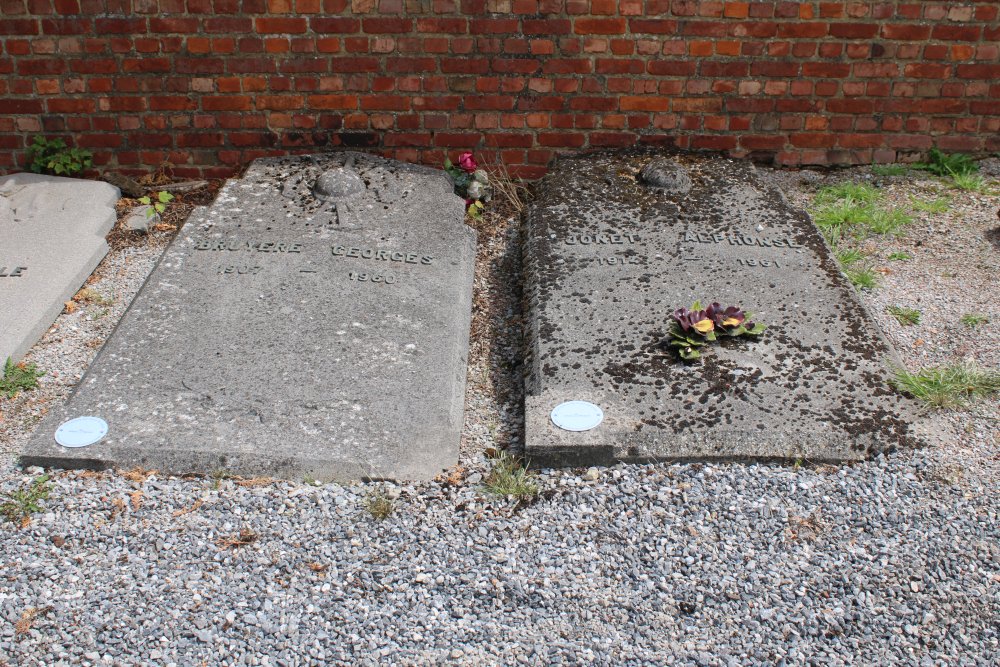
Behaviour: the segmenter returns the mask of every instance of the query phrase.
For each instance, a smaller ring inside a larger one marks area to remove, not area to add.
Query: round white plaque
[[[85,416],[72,419],[60,425],[55,434],[55,439],[57,443],[65,447],[72,448],[84,447],[97,443],[107,434],[109,428],[106,421],[98,417]]]
[[[580,432],[593,429],[603,421],[603,411],[597,405],[583,401],[570,401],[559,404],[551,411],[551,419],[554,424],[561,429],[569,431]]]

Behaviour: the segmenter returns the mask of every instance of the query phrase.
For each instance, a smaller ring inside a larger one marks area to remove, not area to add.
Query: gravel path
[[[997,665],[1000,661],[1000,400],[925,418],[941,438],[932,446],[850,466],[686,465],[622,465],[600,470],[541,471],[542,495],[530,504],[492,496],[481,489],[485,449],[519,443],[515,228],[508,220],[483,221],[462,465],[449,479],[418,485],[309,485],[305,483],[165,478],[144,474],[57,473],[43,510],[22,528],[6,522],[0,532],[0,665],[607,664]],[[996,368],[1000,351],[1000,270],[991,240],[1000,196],[956,195],[953,212],[922,217],[900,237],[872,247],[884,282],[864,299],[909,367],[968,359]],[[115,295],[110,312],[95,320],[90,303],[75,317],[64,315],[30,357],[47,371],[42,390],[0,403],[0,445],[17,452],[38,415],[79,377],[93,352],[87,340],[102,339],[162,248],[156,241],[108,255],[93,289]],[[821,176],[768,172],[801,205],[822,182],[872,178],[867,168]],[[883,183],[888,199],[900,202],[940,182],[914,174]],[[24,487],[41,471],[18,469],[9,458],[0,465],[0,493]],[[889,303],[921,308],[925,318],[915,327],[903,327],[884,312]],[[374,492],[394,499],[394,513],[379,523],[365,509]],[[973,309],[991,316],[991,322],[968,332],[954,321]],[[891,263],[887,254],[903,249],[915,258]]]

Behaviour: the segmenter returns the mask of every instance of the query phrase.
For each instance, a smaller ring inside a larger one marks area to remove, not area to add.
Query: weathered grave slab
[[[62,311],[65,302],[75,294],[109,250],[104,238],[116,222],[115,204],[119,197],[118,189],[104,182],[21,173],[0,178],[0,367],[8,357],[17,361],[29,350]]]
[[[72,467],[140,466],[174,473],[226,471],[237,474],[326,479],[388,478],[427,479],[457,462],[463,409],[476,235],[464,223],[464,207],[443,172],[361,154],[341,153],[255,161],[242,179],[227,182],[210,208],[196,210],[170,247],[67,404],[45,420],[24,453],[23,462]],[[64,449],[52,437],[62,420],[83,415],[103,417],[111,426],[105,440],[82,449]]]
[[[526,383],[526,455],[537,464],[585,464],[666,459],[769,459],[850,460],[890,447],[909,437],[905,416],[908,406],[887,385],[887,367],[894,357],[806,214],[789,206],[781,194],[759,182],[750,163],[702,156],[621,153],[562,159],[541,183],[539,195],[529,213],[525,258],[529,356]],[[743,306],[770,328],[758,339],[733,339],[708,347],[702,359],[688,364],[658,343],[668,335],[673,311],[697,301]],[[593,403],[603,410],[604,420],[594,429],[575,433],[555,427],[549,416],[556,405],[577,400]],[[656,158],[667,163],[649,166]]]

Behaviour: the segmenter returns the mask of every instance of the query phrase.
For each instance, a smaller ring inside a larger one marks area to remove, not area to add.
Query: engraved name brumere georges
[[[0,278],[15,278],[23,276],[28,269],[26,266],[15,266],[9,267],[0,265]]]
[[[224,240],[201,240],[195,244],[194,250],[230,253],[257,253],[299,255],[306,249],[307,244],[275,241],[266,241],[226,239]],[[329,247],[331,257],[337,258],[366,260],[376,262],[394,263],[424,266],[432,265],[434,261],[433,256],[404,251],[380,248],[334,245]],[[391,274],[360,272],[351,271],[346,275],[350,281],[392,284],[398,283],[398,278]],[[252,265],[224,264],[218,267],[217,273],[225,275],[257,275],[264,267]],[[315,268],[302,268],[300,273],[317,273]]]

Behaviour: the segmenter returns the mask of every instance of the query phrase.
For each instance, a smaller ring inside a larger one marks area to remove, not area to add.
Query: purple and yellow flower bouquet
[[[680,308],[674,311],[672,315],[674,322],[670,332],[668,344],[676,348],[678,355],[685,360],[694,360],[701,356],[699,348],[717,340],[720,336],[735,337],[744,335],[758,336],[766,329],[765,325],[750,321],[751,314],[745,312],[737,306],[722,307],[719,303],[714,303],[703,309],[700,302],[696,301],[690,309]]]

